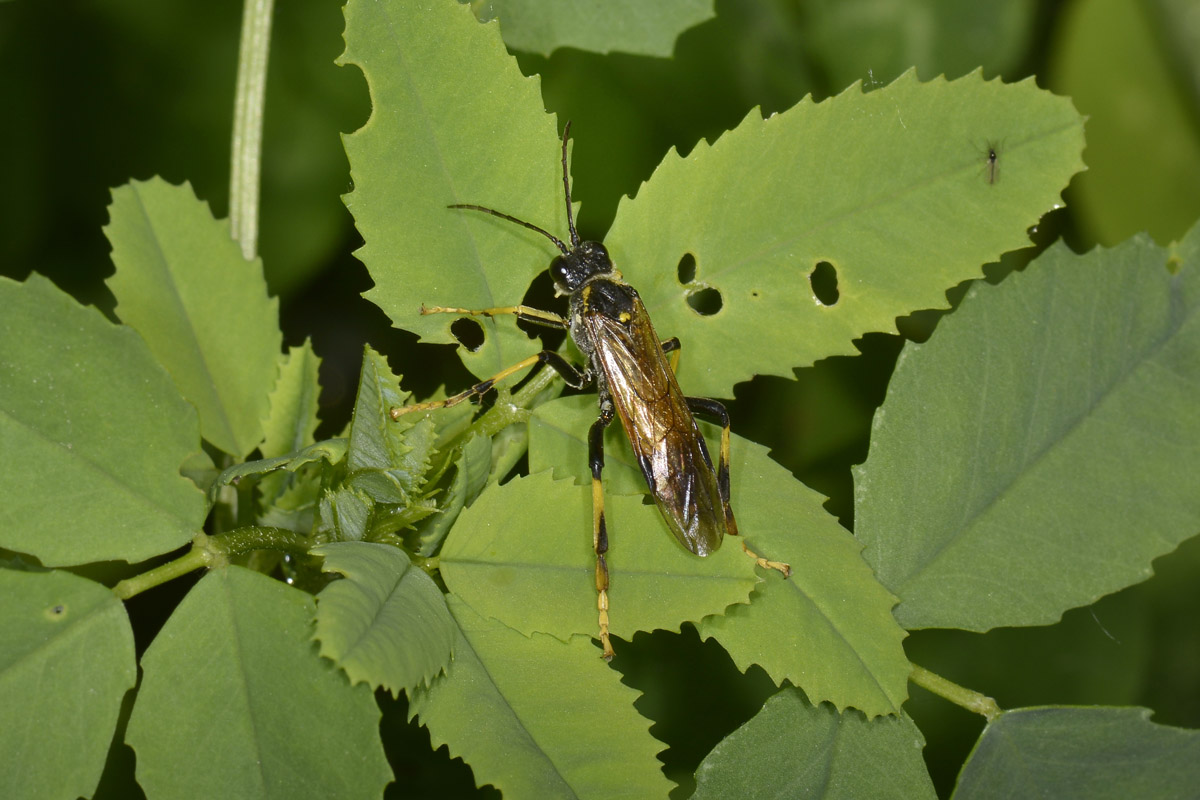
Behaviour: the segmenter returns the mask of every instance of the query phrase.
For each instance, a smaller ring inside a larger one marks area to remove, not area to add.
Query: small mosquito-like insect
[[[994,185],[999,178],[999,145],[993,142],[989,142],[986,147],[985,167],[987,182]]]
[[[613,656],[609,634],[608,571],[605,556],[609,548],[602,483],[604,430],[616,416],[620,418],[642,472],[666,524],[683,547],[701,557],[718,550],[724,535],[739,533],[730,505],[729,456],[730,427],[727,409],[717,400],[684,396],[665,353],[679,350],[679,339],[659,340],[637,291],[623,280],[602,243],[580,240],[573,218],[567,160],[568,122],[562,139],[562,163],[570,245],[535,225],[484,206],[456,203],[449,208],[480,211],[515,223],[546,236],[560,252],[548,266],[558,296],[569,295],[568,317],[522,305],[478,310],[422,306],[421,314],[446,313],[485,316],[510,315],[529,322],[566,330],[588,361],[580,370],[554,351],[544,350],[447,399],[392,409],[391,416],[452,406],[490,391],[499,380],[536,364],[548,364],[574,389],[596,383],[599,399],[599,417],[589,428],[588,442],[593,502],[593,537],[600,640],[605,660]],[[719,466],[715,468],[693,413],[714,417],[722,426]],[[762,566],[790,575],[789,565],[766,560],[742,544],[744,550]]]

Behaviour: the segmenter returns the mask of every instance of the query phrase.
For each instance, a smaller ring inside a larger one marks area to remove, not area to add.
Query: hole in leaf
[[[696,272],[696,258],[690,253],[685,253],[678,264],[677,273],[680,284],[685,285],[691,283],[695,280]]]
[[[836,270],[832,264],[826,261],[820,261],[809,275],[810,283],[814,296],[822,305],[831,306],[837,303],[840,295],[837,283],[838,279]]]
[[[711,288],[705,288],[688,293],[686,300],[689,306],[700,315],[705,316],[713,315],[719,312],[723,305],[723,299],[721,294],[718,290]]]
[[[484,342],[484,334],[482,328],[478,322],[472,319],[461,318],[454,321],[451,325],[451,332],[461,345],[473,353],[480,348]]]

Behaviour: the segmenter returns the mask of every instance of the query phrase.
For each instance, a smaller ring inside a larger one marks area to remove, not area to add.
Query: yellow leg
[[[609,635],[609,611],[608,598],[609,578],[605,555],[608,548],[607,532],[604,511],[604,502],[602,482],[599,478],[592,479],[593,508],[594,551],[596,556],[595,573],[595,584],[598,595],[597,600],[599,635],[602,646],[602,657],[609,661],[614,656]]]
[[[397,420],[404,414],[435,409],[452,407],[474,396],[481,396],[493,388],[495,383],[514,373],[532,366],[538,363],[548,361],[549,357],[543,352],[525,359],[503,370],[490,378],[475,385],[464,391],[443,400],[426,402],[400,407],[392,408],[389,413],[393,420]]]
[[[603,450],[603,434],[605,429],[613,420],[615,413],[611,400],[606,398],[601,401],[600,415],[590,428],[588,436],[589,462],[592,478],[593,542],[595,557],[595,584],[597,592],[597,600],[599,635],[602,647],[602,658],[610,661],[614,654],[610,641],[609,626],[609,603],[608,599],[609,579],[606,557],[609,545],[605,514],[602,475],[604,461]]]
[[[664,353],[668,354],[671,371],[677,374],[681,351],[681,347],[678,338],[673,337],[663,342],[662,347]]]
[[[756,561],[757,566],[767,569],[772,569],[778,571],[783,574],[785,578],[791,576],[791,568],[789,564],[782,562],[773,561],[763,558],[749,548],[746,544],[744,539],[742,539],[742,548],[745,553]]]
[[[504,315],[513,315],[519,319],[558,328],[567,328],[568,322],[558,314],[522,305],[481,309],[468,309],[464,308],[435,306],[427,307],[422,305],[420,311],[421,315],[428,315],[440,313],[493,317]]]

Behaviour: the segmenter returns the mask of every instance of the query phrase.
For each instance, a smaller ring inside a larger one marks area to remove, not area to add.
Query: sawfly
[[[602,243],[580,240],[573,217],[567,154],[570,123],[566,124],[562,141],[562,167],[569,236],[569,245],[541,227],[490,208],[471,204],[452,204],[449,208],[479,211],[520,225],[546,237],[560,252],[548,266],[558,296],[569,296],[568,317],[523,305],[476,310],[447,307],[421,307],[421,314],[445,313],[478,316],[512,315],[527,322],[566,330],[587,361],[580,369],[553,350],[544,350],[459,393],[444,399],[392,409],[391,416],[452,406],[490,391],[497,382],[521,370],[540,364],[549,365],[571,386],[578,389],[596,383],[600,413],[588,432],[589,465],[592,477],[594,554],[600,640],[605,660],[613,656],[609,633],[609,575],[605,558],[609,545],[602,483],[604,430],[619,416],[653,498],[669,529],[684,548],[700,557],[718,550],[725,535],[739,534],[730,503],[729,455],[730,421],[726,408],[717,400],[684,396],[666,353],[680,350],[678,338],[660,341],[637,291],[623,279]],[[723,427],[718,465],[715,469],[694,414],[715,418]],[[743,545],[743,549],[762,566],[790,574],[789,565],[765,560]]]

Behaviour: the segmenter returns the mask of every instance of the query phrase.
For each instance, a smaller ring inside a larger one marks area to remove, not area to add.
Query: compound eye
[[[561,293],[565,293],[570,291],[570,275],[568,265],[565,257],[560,255],[555,257],[551,262],[549,269],[550,275],[555,284],[557,290]]]

